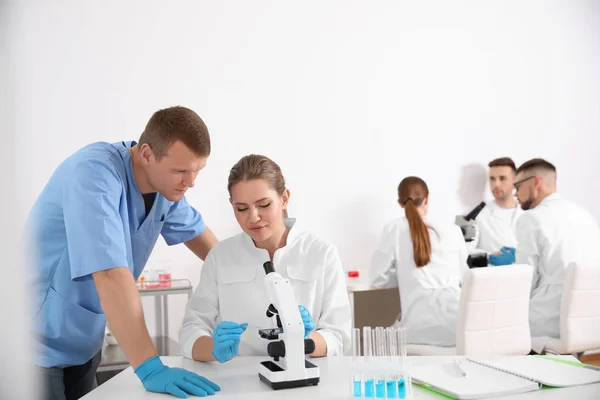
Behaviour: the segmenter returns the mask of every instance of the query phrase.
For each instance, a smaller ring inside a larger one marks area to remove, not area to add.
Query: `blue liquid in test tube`
[[[376,397],[379,398],[385,398],[386,394],[386,384],[384,380],[378,380],[376,384]]]
[[[398,382],[398,398],[402,399],[405,398],[405,388],[404,379],[399,379]]]
[[[352,342],[353,364],[352,378],[353,384],[352,390],[353,396],[358,398],[362,397],[362,387],[363,375],[357,369],[360,363],[360,330],[357,328],[352,328]]]
[[[378,363],[383,363],[384,365],[387,360],[387,343],[385,331],[384,327],[375,327],[374,344],[374,353],[377,357]],[[386,396],[386,376],[385,372],[381,371],[377,373],[375,389],[376,391],[376,397],[379,399],[384,399]]]
[[[387,346],[386,351],[386,355],[388,358],[392,365],[396,365],[400,362],[398,345],[397,344],[397,334],[395,328],[390,327],[385,329],[386,342]],[[396,370],[392,369],[387,376],[386,381],[387,399],[397,399],[398,388],[397,388],[399,376]]]
[[[358,398],[362,397],[362,382],[360,381],[355,380],[353,383],[353,396]]]
[[[387,381],[387,398],[389,399],[396,398],[397,396],[396,391],[397,393],[397,382],[394,380],[389,380],[391,381]]]
[[[370,398],[374,397],[374,379],[369,379],[365,381],[365,397]]]
[[[365,363],[365,365],[369,366],[374,362],[373,357],[374,353],[373,348],[373,340],[371,327],[365,326],[363,329],[363,348]],[[364,374],[364,397],[369,398],[373,398],[375,394],[374,380],[374,376],[370,372]]]

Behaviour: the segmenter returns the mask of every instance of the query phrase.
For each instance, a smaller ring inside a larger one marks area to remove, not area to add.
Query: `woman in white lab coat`
[[[179,336],[184,356],[200,361],[228,361],[236,355],[267,355],[267,341],[259,336],[258,330],[272,327],[274,322],[265,315],[270,303],[265,292],[263,263],[273,261],[276,272],[289,279],[300,307],[306,335],[315,341],[315,350],[311,356],[342,355],[350,346],[351,314],[340,257],[335,246],[302,229],[301,224],[292,218],[287,218],[287,207],[290,195],[278,164],[263,155],[249,155],[238,161],[230,171],[228,189],[235,216],[243,232],[220,242],[210,251],[203,265],[199,286],[188,303]]]
[[[468,267],[466,263],[468,254],[465,242],[459,227],[453,224],[441,224],[431,220],[427,217],[429,202],[429,192],[426,183],[418,177],[408,177],[403,179],[398,188],[398,201],[406,215],[385,225],[380,243],[373,257],[370,269],[370,279],[373,287],[399,287],[401,307],[401,320],[395,324],[406,327],[407,343],[443,346],[455,346],[456,338],[456,325],[460,292],[460,283],[462,274]]]

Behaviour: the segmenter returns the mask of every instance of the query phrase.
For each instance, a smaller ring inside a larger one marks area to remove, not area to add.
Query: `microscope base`
[[[267,384],[274,390],[293,388],[315,385],[319,383],[320,379],[319,368],[315,365],[306,360],[305,361],[305,366],[307,373],[307,378],[303,379],[294,379],[288,376],[286,371],[271,361],[267,361],[261,362],[259,376],[260,380]]]

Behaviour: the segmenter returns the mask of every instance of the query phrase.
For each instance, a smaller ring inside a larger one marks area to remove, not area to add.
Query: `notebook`
[[[572,361],[572,359],[558,358],[552,356],[540,355],[536,355],[536,357],[538,357],[550,360],[561,363],[563,363],[576,366],[582,368],[592,369],[593,370],[600,371],[600,366],[582,363],[578,361]]]
[[[467,372],[467,377],[463,375],[454,362],[425,366],[416,366],[411,369],[411,376],[414,382],[427,388],[458,399],[480,399],[501,396],[506,396],[538,390],[543,385],[553,387],[565,387],[596,383],[600,382],[600,371],[596,371],[541,358],[528,356],[510,356],[479,359],[460,357],[463,369]]]

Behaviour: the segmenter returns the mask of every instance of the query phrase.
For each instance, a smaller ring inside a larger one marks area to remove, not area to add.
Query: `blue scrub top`
[[[168,245],[178,244],[197,237],[206,229],[201,215],[184,198],[177,202],[171,202],[158,193],[147,218],[143,197],[135,181],[129,149],[136,142],[105,143],[99,142],[84,147],[65,160],[52,175],[33,207],[28,220],[28,226],[36,253],[32,258],[32,264],[36,301],[35,305],[34,330],[37,342],[35,363],[44,367],[61,367],[84,364],[102,348],[106,320],[92,276],[95,272],[122,266],[128,268],[136,280],[141,273],[160,233]]]

